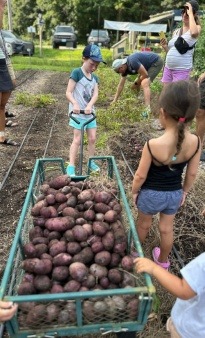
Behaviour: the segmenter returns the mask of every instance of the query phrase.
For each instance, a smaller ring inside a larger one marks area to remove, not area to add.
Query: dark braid
[[[186,125],[193,120],[199,107],[200,103],[200,94],[199,89],[196,82],[190,81],[181,80],[181,81],[174,82],[167,85],[163,89],[159,98],[159,103],[160,107],[164,109],[165,113],[170,117],[177,121],[178,134],[177,145],[176,143],[177,153],[175,154],[179,154],[184,139],[185,133],[184,133]]]

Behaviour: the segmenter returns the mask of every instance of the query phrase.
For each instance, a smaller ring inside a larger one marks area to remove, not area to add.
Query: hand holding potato
[[[13,302],[0,301],[0,321],[2,322],[10,320],[14,315],[16,312],[18,307],[17,304],[13,304]]]

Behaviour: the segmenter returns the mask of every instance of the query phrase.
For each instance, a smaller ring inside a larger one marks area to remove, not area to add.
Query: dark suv
[[[59,46],[63,46],[77,48],[77,33],[72,26],[60,25],[55,28],[52,39],[52,44],[53,48],[59,48]]]
[[[90,33],[89,35],[88,33],[88,38],[87,40],[88,44],[95,44],[100,46],[109,47],[110,47],[110,38],[107,30],[96,29],[92,29]]]

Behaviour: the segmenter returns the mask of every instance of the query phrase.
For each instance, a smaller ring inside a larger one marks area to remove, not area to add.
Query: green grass
[[[12,63],[15,71],[29,69],[56,71],[60,72],[62,71],[66,71],[70,72],[73,68],[79,67],[81,63],[82,57],[82,53],[84,46],[80,46],[76,49],[72,50],[73,49],[53,49],[47,46],[46,46],[40,51],[39,47],[35,47],[35,53],[32,57],[27,56],[17,55],[12,56]],[[108,64],[111,64],[112,60],[112,54],[111,50],[103,48],[105,49],[101,49],[103,57]]]

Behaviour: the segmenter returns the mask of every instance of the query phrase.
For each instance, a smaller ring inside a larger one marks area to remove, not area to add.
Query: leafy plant
[[[14,104],[19,105],[21,105],[33,107],[44,107],[51,104],[55,103],[55,99],[53,98],[51,94],[36,94],[38,95],[31,94],[27,92],[20,92],[15,95],[15,99]]]

